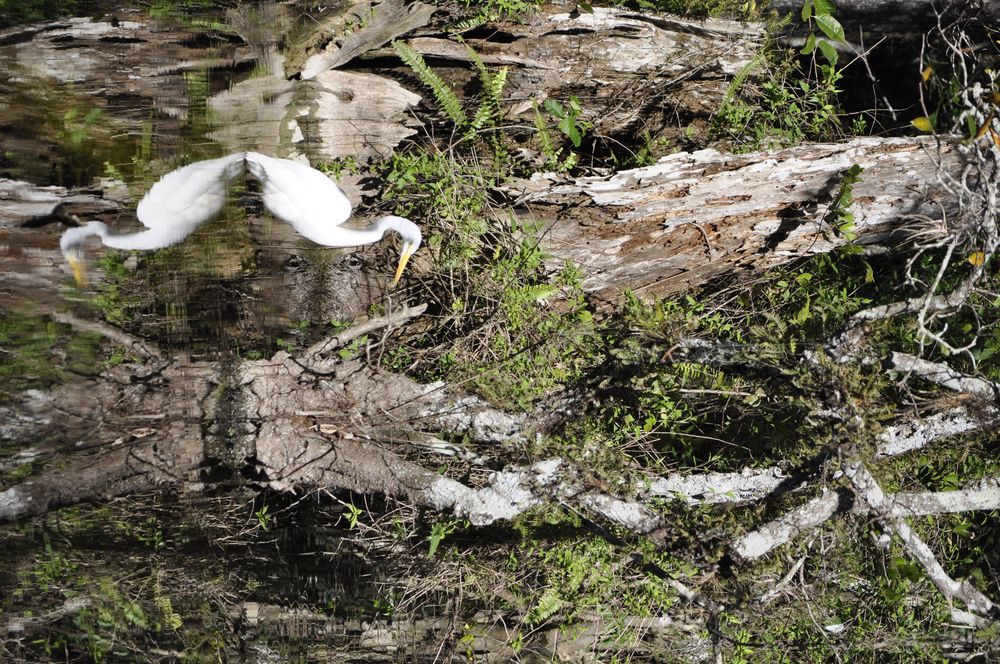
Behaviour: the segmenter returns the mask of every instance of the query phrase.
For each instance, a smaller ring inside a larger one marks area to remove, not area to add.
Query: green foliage
[[[569,138],[575,148],[580,148],[583,138],[583,134],[589,127],[588,123],[578,122],[577,118],[582,110],[579,100],[574,94],[570,99],[566,109],[560,102],[550,99],[546,100],[544,105],[546,110],[559,120],[557,126],[559,130]]]
[[[584,135],[593,126],[589,123],[578,119],[583,109],[577,96],[571,96],[567,106],[551,98],[545,101],[544,108],[557,122],[556,127],[570,142],[574,149],[581,147]],[[559,172],[565,172],[574,168],[579,160],[579,154],[556,144],[549,130],[549,124],[540,111],[537,102],[533,101],[534,117],[536,132],[547,169]],[[566,151],[566,158],[561,157]]]
[[[458,22],[449,29],[457,33],[468,31],[484,24],[484,23],[505,20],[516,20],[535,10],[542,4],[542,0],[460,0],[467,9],[474,10],[474,14]]]
[[[737,77],[731,85],[719,111],[713,119],[713,135],[717,138],[730,140],[738,151],[746,151],[795,145],[807,140],[823,140],[835,137],[840,127],[837,102],[841,72],[831,64],[816,65],[814,78],[806,78],[789,54],[786,60],[772,61],[770,68],[756,90],[751,91],[739,85],[746,77]]]
[[[428,66],[421,55],[404,42],[395,39],[391,44],[401,59],[431,91],[440,110],[459,128],[467,124],[468,120],[461,102],[457,95],[439,75]]]
[[[817,47],[830,66],[836,66],[838,62],[838,54],[835,48],[830,42],[845,42],[845,36],[843,27],[832,15],[835,8],[830,0],[805,0],[801,14],[802,20],[808,24],[810,28],[805,45],[800,53],[804,55],[812,55]],[[818,38],[812,28],[814,22],[826,38]]]
[[[400,57],[431,91],[440,110],[460,130],[464,129],[463,135],[467,138],[474,138],[479,131],[495,126],[502,112],[501,105],[502,94],[508,71],[505,66],[494,72],[490,71],[475,51],[467,46],[470,59],[477,70],[482,88],[479,106],[470,120],[458,96],[442,78],[427,65],[422,56],[405,43],[397,40],[393,42],[393,46]]]
[[[363,513],[362,509],[351,503],[340,501],[341,505],[345,509],[346,513],[345,517],[347,521],[347,527],[352,530],[358,527],[359,519]]]
[[[258,509],[255,513],[258,522],[258,526],[264,531],[267,532],[270,528],[273,517],[269,510],[269,506],[265,504]]]
[[[683,579],[691,570],[677,561],[645,544],[639,545],[639,551],[614,545],[599,537],[591,535],[575,537],[555,541],[531,539],[515,547],[508,559],[506,572],[519,581],[508,590],[527,609],[521,620],[525,632],[546,625],[569,630],[584,616],[595,613],[607,622],[613,638],[625,644],[635,637],[634,628],[622,622],[620,617],[639,618],[662,615],[677,602],[676,592],[667,584],[667,575]],[[539,533],[527,525],[527,534]]]
[[[78,0],[0,0],[0,28],[36,21],[52,19],[67,16],[79,15],[79,13],[92,10],[98,3],[94,1]]]
[[[66,380],[71,374],[95,375],[104,368],[106,359],[103,354],[100,336],[93,333],[78,333],[68,326],[55,323],[47,318],[9,311],[0,308],[0,402],[7,401],[19,392],[28,389],[45,389]]]
[[[463,522],[455,519],[446,519],[436,520],[432,525],[430,533],[427,538],[428,544],[428,549],[427,558],[434,558],[441,543],[445,538],[453,533],[459,528],[466,528],[470,525],[468,521]]]
[[[848,211],[853,201],[853,186],[860,181],[860,174],[865,169],[854,163],[844,174],[844,179],[823,220],[830,225],[842,236],[849,240],[853,240],[855,236],[854,214]]]
[[[88,182],[97,170],[97,163],[93,156],[95,138],[94,131],[103,114],[100,108],[93,107],[81,116],[79,108],[71,107],[63,113],[61,126],[56,133],[56,138],[62,158],[56,162],[58,182],[79,186]],[[64,172],[68,167],[69,173]]]
[[[833,5],[827,0],[806,0],[800,15],[809,28],[805,44],[797,55],[810,56],[811,60],[805,69],[799,64],[795,52],[774,50],[769,44],[739,72],[730,85],[720,109],[713,119],[712,133],[716,138],[728,140],[740,151],[792,146],[807,140],[829,140],[837,137],[842,131],[838,99],[843,72],[838,67],[838,54],[833,42],[845,42],[843,28],[833,16]],[[867,126],[862,118],[852,123],[851,131],[864,132]],[[750,75],[763,67],[763,73],[752,87]],[[817,62],[817,50],[825,62]]]

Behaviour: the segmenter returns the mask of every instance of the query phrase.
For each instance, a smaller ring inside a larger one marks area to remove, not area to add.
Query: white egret
[[[88,237],[97,235],[105,245],[113,248],[149,250],[173,245],[183,240],[199,226],[219,213],[226,203],[229,183],[244,172],[244,160],[241,152],[223,158],[196,162],[166,174],[146,193],[137,206],[136,215],[147,230],[133,233],[118,233],[108,228],[104,223],[93,221],[79,227],[69,229],[61,236],[60,247],[79,284],[85,282],[83,244]]]
[[[351,247],[377,242],[390,230],[398,233],[404,242],[392,285],[398,282],[409,259],[421,244],[422,237],[419,228],[409,220],[394,216],[380,218],[366,228],[355,229],[340,227],[351,215],[351,203],[337,185],[324,174],[304,164],[251,152],[241,152],[217,159],[196,162],[164,175],[139,202],[135,213],[148,230],[127,234],[114,233],[102,222],[92,222],[66,231],[61,238],[60,247],[78,283],[84,283],[83,244],[89,236],[98,236],[105,245],[113,248],[146,250],[166,247],[181,241],[202,224],[218,214],[226,204],[228,185],[246,171],[262,184],[264,206],[276,217],[288,223],[300,234],[318,244],[331,247]]]

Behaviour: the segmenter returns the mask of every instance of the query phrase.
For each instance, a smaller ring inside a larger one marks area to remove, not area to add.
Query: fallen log
[[[952,201],[937,186],[939,169],[954,173],[965,163],[957,143],[936,143],[934,138],[900,139],[858,138],[841,144],[811,144],[777,151],[735,155],[708,150],[670,155],[651,166],[623,171],[611,175],[568,178],[543,173],[507,188],[524,219],[544,222],[541,245],[557,266],[568,260],[582,269],[584,289],[607,301],[614,301],[626,290],[642,295],[661,295],[696,288],[717,277],[759,271],[796,259],[827,252],[848,244],[854,235],[862,245],[894,244],[892,233],[913,214],[937,218],[954,210]],[[840,228],[834,202],[852,166],[863,168],[853,190],[849,211],[855,218],[851,229]]]

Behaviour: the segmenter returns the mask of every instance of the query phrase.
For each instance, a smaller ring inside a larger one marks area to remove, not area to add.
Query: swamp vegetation
[[[805,0],[791,14],[752,0],[639,0],[635,2],[232,2],[0,0],[0,660],[14,662],[664,661],[668,662],[993,661],[1000,655],[1000,443],[1000,286],[997,282],[1000,33],[982,4],[907,2],[912,27],[867,22],[864,3]],[[149,253],[90,248],[91,282],[77,288],[57,249],[62,230],[91,218],[134,230],[136,202],[159,177],[185,164],[246,149],[308,161],[342,185],[361,220],[394,213],[417,221],[425,239],[398,288],[390,289],[395,241],[347,251],[315,247],[264,213],[254,183],[236,183],[224,213],[177,246]]]

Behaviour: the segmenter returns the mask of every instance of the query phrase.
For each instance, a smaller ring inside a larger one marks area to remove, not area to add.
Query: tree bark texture
[[[964,162],[958,145],[946,142],[939,148],[933,139],[892,139],[858,138],[840,144],[812,144],[776,151],[729,156],[710,149],[667,156],[654,165],[601,176],[569,178],[543,174],[511,186],[508,192],[516,198],[523,218],[545,222],[541,245],[557,261],[571,261],[584,272],[583,287],[604,300],[615,301],[626,289],[641,295],[659,295],[696,288],[719,276],[745,274],[771,267],[793,259],[828,252],[848,243],[848,236],[836,228],[831,206],[843,184],[846,171],[856,164],[864,169],[853,189],[853,200],[848,210],[855,216],[854,232],[862,244],[891,244],[901,241],[892,235],[913,214],[938,218],[952,206],[937,185],[939,168],[955,173]]]

